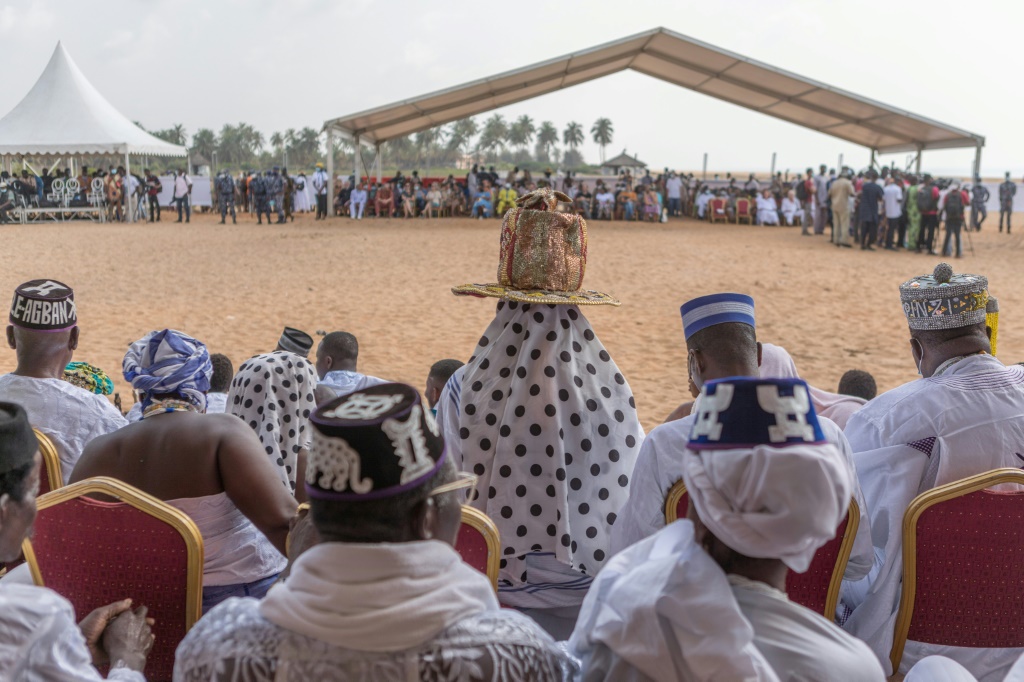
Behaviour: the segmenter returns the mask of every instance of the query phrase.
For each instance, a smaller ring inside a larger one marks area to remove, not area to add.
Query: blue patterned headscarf
[[[130,346],[124,358],[123,369],[125,378],[136,389],[145,394],[142,404],[143,411],[149,407],[155,394],[174,394],[194,405],[204,413],[206,409],[206,393],[209,389],[213,370],[208,351],[203,343],[176,330],[166,329],[152,332]]]

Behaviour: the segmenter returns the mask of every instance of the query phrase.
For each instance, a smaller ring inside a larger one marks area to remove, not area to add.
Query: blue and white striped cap
[[[721,293],[699,297],[691,300],[682,305],[680,310],[682,317],[685,338],[689,339],[693,334],[705,328],[724,323],[742,323],[755,327],[754,306],[754,301],[751,296],[735,293]]]

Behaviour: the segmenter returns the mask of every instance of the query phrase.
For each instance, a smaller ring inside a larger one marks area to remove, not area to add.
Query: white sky
[[[122,112],[153,130],[183,122],[190,135],[198,128],[246,121],[266,133],[307,126],[319,129],[325,120],[512,69],[661,26],[773,65],[986,136],[981,169],[988,176],[1024,172],[1024,136],[1021,131],[1015,50],[1024,21],[1024,4],[1013,0],[844,2],[837,0],[648,0],[581,0],[490,2],[390,0],[216,0],[106,0],[102,3],[23,0],[0,5],[0,36],[7,59],[0,99],[0,114],[9,111],[31,87],[60,39],[88,78]],[[821,162],[835,165],[841,153],[849,166],[867,165],[868,150],[632,72],[625,72],[500,110],[508,119],[527,113],[538,123],[551,119],[560,130],[572,119],[588,128],[599,115],[611,118],[616,129],[610,155],[626,148],[654,167],[700,168],[703,152],[709,153],[709,170],[768,171],[773,151],[778,153],[777,168],[795,170]],[[937,172],[969,173],[973,149],[925,153],[923,165]],[[597,147],[590,141],[582,151],[589,161],[597,161]]]

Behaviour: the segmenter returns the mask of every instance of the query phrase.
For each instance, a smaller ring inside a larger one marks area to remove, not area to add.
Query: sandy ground
[[[449,288],[457,283],[495,281],[500,222],[496,220],[315,220],[306,215],[285,226],[259,226],[246,215],[235,227],[206,214],[185,225],[87,224],[0,226],[0,291],[10,292],[23,280],[46,277],[62,280],[75,288],[82,333],[77,357],[107,369],[129,407],[130,391],[119,373],[125,347],[151,329],[171,327],[188,332],[238,363],[251,355],[273,349],[285,324],[313,331],[348,330],[360,338],[360,371],[422,386],[431,363],[446,356],[466,359],[494,313],[493,301],[451,296]],[[690,297],[727,290],[751,293],[756,298],[759,339],[787,347],[807,381],[832,391],[845,370],[858,367],[872,372],[883,390],[916,378],[896,287],[909,277],[931,271],[939,258],[905,253],[838,250],[821,237],[801,237],[798,228],[768,228],[681,221],[658,224],[591,222],[587,287],[616,294],[623,306],[588,308],[585,313],[633,387],[644,427],[653,428],[688,394],[684,343],[678,307]],[[954,262],[956,270],[986,274],[1002,308],[999,355],[1006,362],[1024,361],[1024,267],[1024,218],[1014,216],[1022,235],[999,235],[991,224],[972,237],[976,254]],[[14,369],[14,352],[0,352],[0,373]]]

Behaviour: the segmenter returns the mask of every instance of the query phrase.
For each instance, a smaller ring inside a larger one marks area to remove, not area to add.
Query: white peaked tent
[[[31,90],[0,122],[0,156],[58,156],[84,154],[124,155],[126,169],[130,170],[129,155],[185,157],[188,153],[185,147],[168,143],[144,131],[117,110],[88,80],[59,41],[51,59]]]

